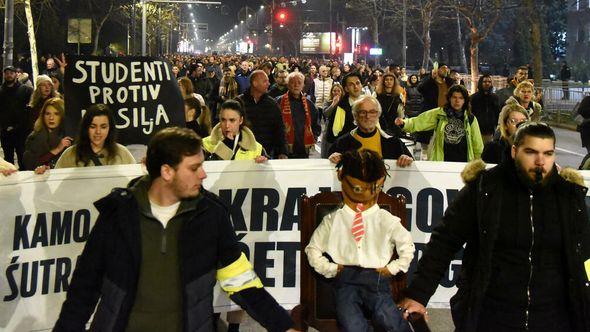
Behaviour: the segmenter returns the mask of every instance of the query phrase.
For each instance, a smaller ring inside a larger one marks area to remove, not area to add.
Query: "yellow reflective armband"
[[[261,280],[257,276],[250,263],[243,252],[240,256],[236,261],[225,267],[217,270],[216,278],[219,282],[222,289],[230,295],[241,290],[254,287],[259,288],[263,287]]]

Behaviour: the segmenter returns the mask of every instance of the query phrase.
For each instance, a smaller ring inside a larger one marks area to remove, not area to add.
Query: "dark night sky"
[[[219,6],[208,9],[205,5],[193,5],[191,10],[195,13],[196,21],[209,24],[209,38],[217,39],[222,34],[238,23],[238,12],[243,6],[248,6],[256,11],[265,1],[257,0],[221,0],[221,3],[227,8],[223,8],[227,15],[222,15],[222,10]],[[188,11],[189,9],[185,6],[183,6],[183,11]]]

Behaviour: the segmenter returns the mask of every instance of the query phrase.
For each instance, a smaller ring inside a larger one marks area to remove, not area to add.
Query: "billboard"
[[[336,51],[338,47],[338,41],[341,40],[340,36],[333,32],[308,32],[303,34],[300,43],[300,53],[305,54],[330,54],[330,41],[332,44],[332,53],[337,53]]]

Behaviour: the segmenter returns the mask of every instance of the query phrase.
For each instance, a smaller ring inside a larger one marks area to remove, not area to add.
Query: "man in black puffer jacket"
[[[567,331],[590,332],[590,226],[585,202],[586,190],[582,178],[575,170],[567,169],[558,174],[555,164],[555,134],[547,125],[535,122],[522,125],[515,136],[510,159],[487,171],[483,162],[468,165],[463,173],[466,185],[447,209],[440,225],[435,228],[406,293],[407,298],[399,304],[406,316],[410,313],[426,314],[425,307],[454,256],[465,245],[462,267],[457,283],[458,291],[450,302],[456,331],[508,331]]]

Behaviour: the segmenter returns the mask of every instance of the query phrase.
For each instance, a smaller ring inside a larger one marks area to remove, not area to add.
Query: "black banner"
[[[87,107],[97,103],[106,104],[113,110],[117,124],[118,134],[118,142],[125,145],[134,144],[147,144],[151,136],[160,129],[165,127],[185,125],[183,100],[177,82],[172,73],[170,64],[161,58],[153,57],[110,57],[88,56],[68,56],[64,82],[64,90],[66,110],[66,130],[68,135],[77,136],[81,118]]]

